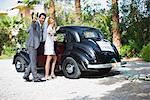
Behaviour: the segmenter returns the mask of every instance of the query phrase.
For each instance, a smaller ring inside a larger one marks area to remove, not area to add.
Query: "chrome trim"
[[[117,63],[113,63],[101,64],[94,64],[96,65],[92,64],[88,64],[87,68],[93,68],[97,69],[106,68],[118,67],[122,67],[122,65],[125,65],[120,62],[115,62]]]
[[[112,63],[108,63],[110,64],[98,64],[94,65],[90,64],[86,67],[90,68],[94,68],[96,69],[105,68],[111,68],[112,67]]]

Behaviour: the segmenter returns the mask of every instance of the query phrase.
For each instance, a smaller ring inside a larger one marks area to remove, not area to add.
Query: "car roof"
[[[72,31],[74,32],[72,33],[77,32],[77,35],[78,33],[80,37],[81,36],[82,38],[83,34],[82,32],[88,30],[99,30],[101,34],[101,30],[98,29],[93,27],[85,26],[61,26],[58,31],[63,31],[61,32],[65,31],[63,32],[68,31]],[[100,36],[104,37],[103,36],[102,33]]]
[[[89,29],[95,29],[97,28],[86,26],[62,26],[61,25],[60,30],[66,29],[78,31]]]

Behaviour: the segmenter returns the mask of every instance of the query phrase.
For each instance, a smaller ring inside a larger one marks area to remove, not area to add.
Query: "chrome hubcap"
[[[74,65],[70,64],[67,64],[66,69],[68,73],[73,73],[73,71]]]
[[[16,68],[21,68],[21,63],[18,61],[16,64]]]

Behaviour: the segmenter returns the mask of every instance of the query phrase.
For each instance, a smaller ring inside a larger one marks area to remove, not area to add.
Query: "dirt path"
[[[40,83],[28,82],[26,82],[22,79],[23,73],[17,73],[15,69],[14,65],[12,65],[12,59],[8,59],[10,60],[0,60],[0,100],[150,100],[150,81],[145,81],[137,80],[133,82],[124,79],[124,75],[120,74],[116,71],[112,71],[108,74],[103,76],[98,74],[87,74],[79,79],[68,79],[61,75],[62,76],[57,76],[57,78],[56,79]],[[127,68],[129,68],[131,73],[136,73],[140,72],[144,73],[148,73],[150,72],[150,68],[149,63],[143,63],[145,64],[138,62],[140,63],[129,63]]]

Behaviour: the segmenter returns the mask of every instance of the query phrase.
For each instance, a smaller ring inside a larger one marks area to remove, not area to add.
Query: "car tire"
[[[24,72],[27,64],[26,62],[22,57],[18,56],[17,58],[16,56],[15,63],[15,67],[17,72]]]
[[[81,72],[76,61],[71,57],[67,57],[63,62],[62,66],[62,70],[65,76],[65,77],[73,79],[76,79],[80,77],[81,73]]]

